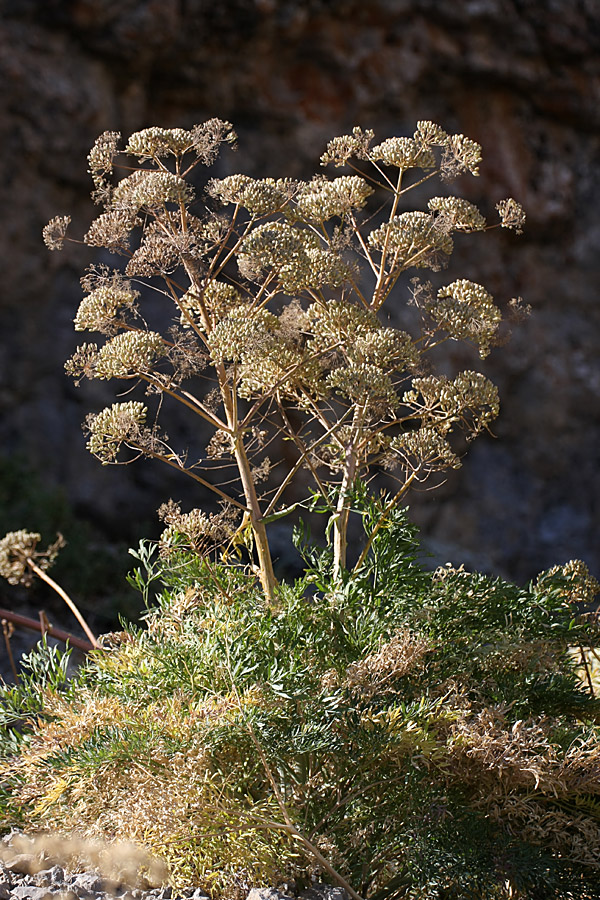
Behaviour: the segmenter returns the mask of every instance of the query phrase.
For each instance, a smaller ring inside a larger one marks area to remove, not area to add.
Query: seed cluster
[[[387,138],[383,143],[372,148],[370,155],[371,159],[382,162],[386,165],[396,167],[402,170],[418,167],[425,170],[433,169],[436,164],[435,156],[429,147],[423,147],[415,138],[401,137]]]
[[[437,222],[450,230],[469,232],[485,230],[486,220],[475,205],[458,197],[435,197],[428,202],[428,206],[431,211],[437,213]]]
[[[234,204],[242,207],[257,216],[266,216],[277,212],[283,209],[293,195],[295,188],[295,183],[288,179],[281,179],[277,180],[270,178],[257,180],[243,174],[235,174],[219,180],[213,180],[209,183],[208,192],[214,197],[218,198],[222,204]]]
[[[352,209],[362,209],[365,205],[367,200],[374,192],[373,188],[362,178],[358,176],[343,176],[332,180],[327,180],[323,178],[316,178],[312,181],[303,185],[299,189],[295,199],[296,210],[300,217],[309,222],[318,223],[326,221],[334,217],[344,218]]]
[[[479,347],[480,356],[484,358],[488,353],[501,319],[501,314],[492,297],[483,286],[465,279],[460,279],[440,289],[435,300],[428,304],[428,310],[440,328],[444,330],[455,340],[469,340]]]
[[[104,379],[115,377],[126,377],[132,374],[137,374],[150,371],[156,360],[164,354],[165,346],[163,338],[158,333],[152,332],[127,331],[112,338],[100,349],[95,368],[97,378]]]
[[[81,302],[74,320],[75,331],[90,331],[103,332],[113,324],[118,312],[124,309],[133,310],[140,293],[129,289],[104,286],[97,289],[85,297]]]
[[[115,462],[119,450],[122,444],[139,437],[147,417],[147,407],[139,401],[128,401],[114,404],[95,415],[88,416],[86,423],[90,436],[87,445],[90,452],[97,457],[105,464]]]

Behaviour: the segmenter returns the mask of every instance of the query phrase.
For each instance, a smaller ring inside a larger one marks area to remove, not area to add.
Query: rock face
[[[599,304],[600,17],[595,0],[473,0],[444,4],[431,0],[233,0],[222,3],[185,0],[4,0],[0,29],[1,269],[0,432],[4,452],[25,459],[66,490],[73,505],[113,534],[138,542],[137,527],[167,495],[183,498],[186,507],[204,503],[148,463],[116,470],[101,468],[86,452],[79,424],[87,412],[113,400],[112,386],[95,383],[77,391],[63,373],[63,363],[78,342],[71,321],[81,295],[77,278],[89,260],[88,247],[50,255],[41,242],[41,228],[54,215],[72,214],[75,230],[83,231],[93,214],[85,159],[94,138],[107,128],[127,134],[150,125],[188,127],[215,115],[234,123],[242,152],[221,162],[221,174],[241,168],[249,174],[310,177],[327,140],[359,124],[383,136],[413,132],[415,120],[428,118],[481,142],[485,152],[480,178],[461,185],[462,193],[490,214],[496,201],[511,195],[523,203],[529,218],[522,238],[500,231],[461,244],[448,274],[483,282],[501,304],[520,294],[533,308],[533,316],[516,330],[509,346],[494,351],[482,369],[499,385],[504,410],[492,436],[476,441],[462,468],[438,493],[414,495],[413,510],[439,559],[472,564],[524,580],[549,565],[577,556],[600,572],[596,510],[600,509]],[[455,344],[447,361],[454,367],[478,367],[469,351]]]

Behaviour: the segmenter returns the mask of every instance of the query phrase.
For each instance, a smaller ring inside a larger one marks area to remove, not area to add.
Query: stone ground
[[[51,852],[28,852],[24,836],[18,832],[13,832],[0,840],[0,900],[208,900],[208,896],[202,888],[191,886],[187,889],[177,891],[167,886],[156,886],[135,871],[135,866],[127,866],[128,860],[121,857],[122,870],[113,867],[111,871],[95,869],[79,870],[67,869],[56,863],[56,843]],[[349,900],[346,892],[340,888],[314,882],[310,889],[295,893],[291,884],[277,888],[248,889],[244,900],[326,900]]]

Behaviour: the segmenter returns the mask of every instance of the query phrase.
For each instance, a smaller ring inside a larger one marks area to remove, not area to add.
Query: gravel
[[[56,853],[57,841],[53,839],[51,852],[40,848],[39,840],[28,838],[16,830],[0,839],[0,900],[210,900],[202,887],[192,886],[183,890],[175,890],[169,886],[158,886],[150,884],[145,877],[136,873],[132,878],[135,866],[123,878],[114,872],[107,874],[95,868],[87,868],[83,871],[73,871],[72,867],[56,864]],[[247,893],[246,900],[349,900],[346,892],[341,888],[315,882],[309,889],[297,893],[288,885],[284,889],[268,888],[253,888]]]

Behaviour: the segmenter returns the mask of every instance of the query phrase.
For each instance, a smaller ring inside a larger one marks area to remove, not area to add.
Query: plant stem
[[[334,516],[334,566],[333,570],[334,578],[338,577],[342,568],[346,566],[347,548],[347,531],[350,508],[348,501],[348,493],[355,481],[357,465],[356,454],[353,447],[349,447],[348,456]]]
[[[238,436],[234,438],[235,444],[234,453],[243,488],[258,557],[261,584],[265,593],[265,597],[270,607],[274,604],[275,588],[277,581],[274,573],[266,529],[258,500],[249,462],[242,439]]]
[[[73,601],[65,591],[49,576],[36,564],[32,558],[28,557],[27,562],[30,567],[35,574],[44,581],[62,598],[73,613],[94,648],[99,648],[99,643],[79,610]]]
[[[334,565],[333,570],[334,578],[338,577],[342,568],[346,567],[347,547],[347,532],[350,509],[348,494],[352,489],[357,475],[358,465],[358,452],[357,443],[362,430],[365,412],[365,406],[360,406],[355,409],[350,441],[346,446],[346,461],[339,495],[334,516]]]

